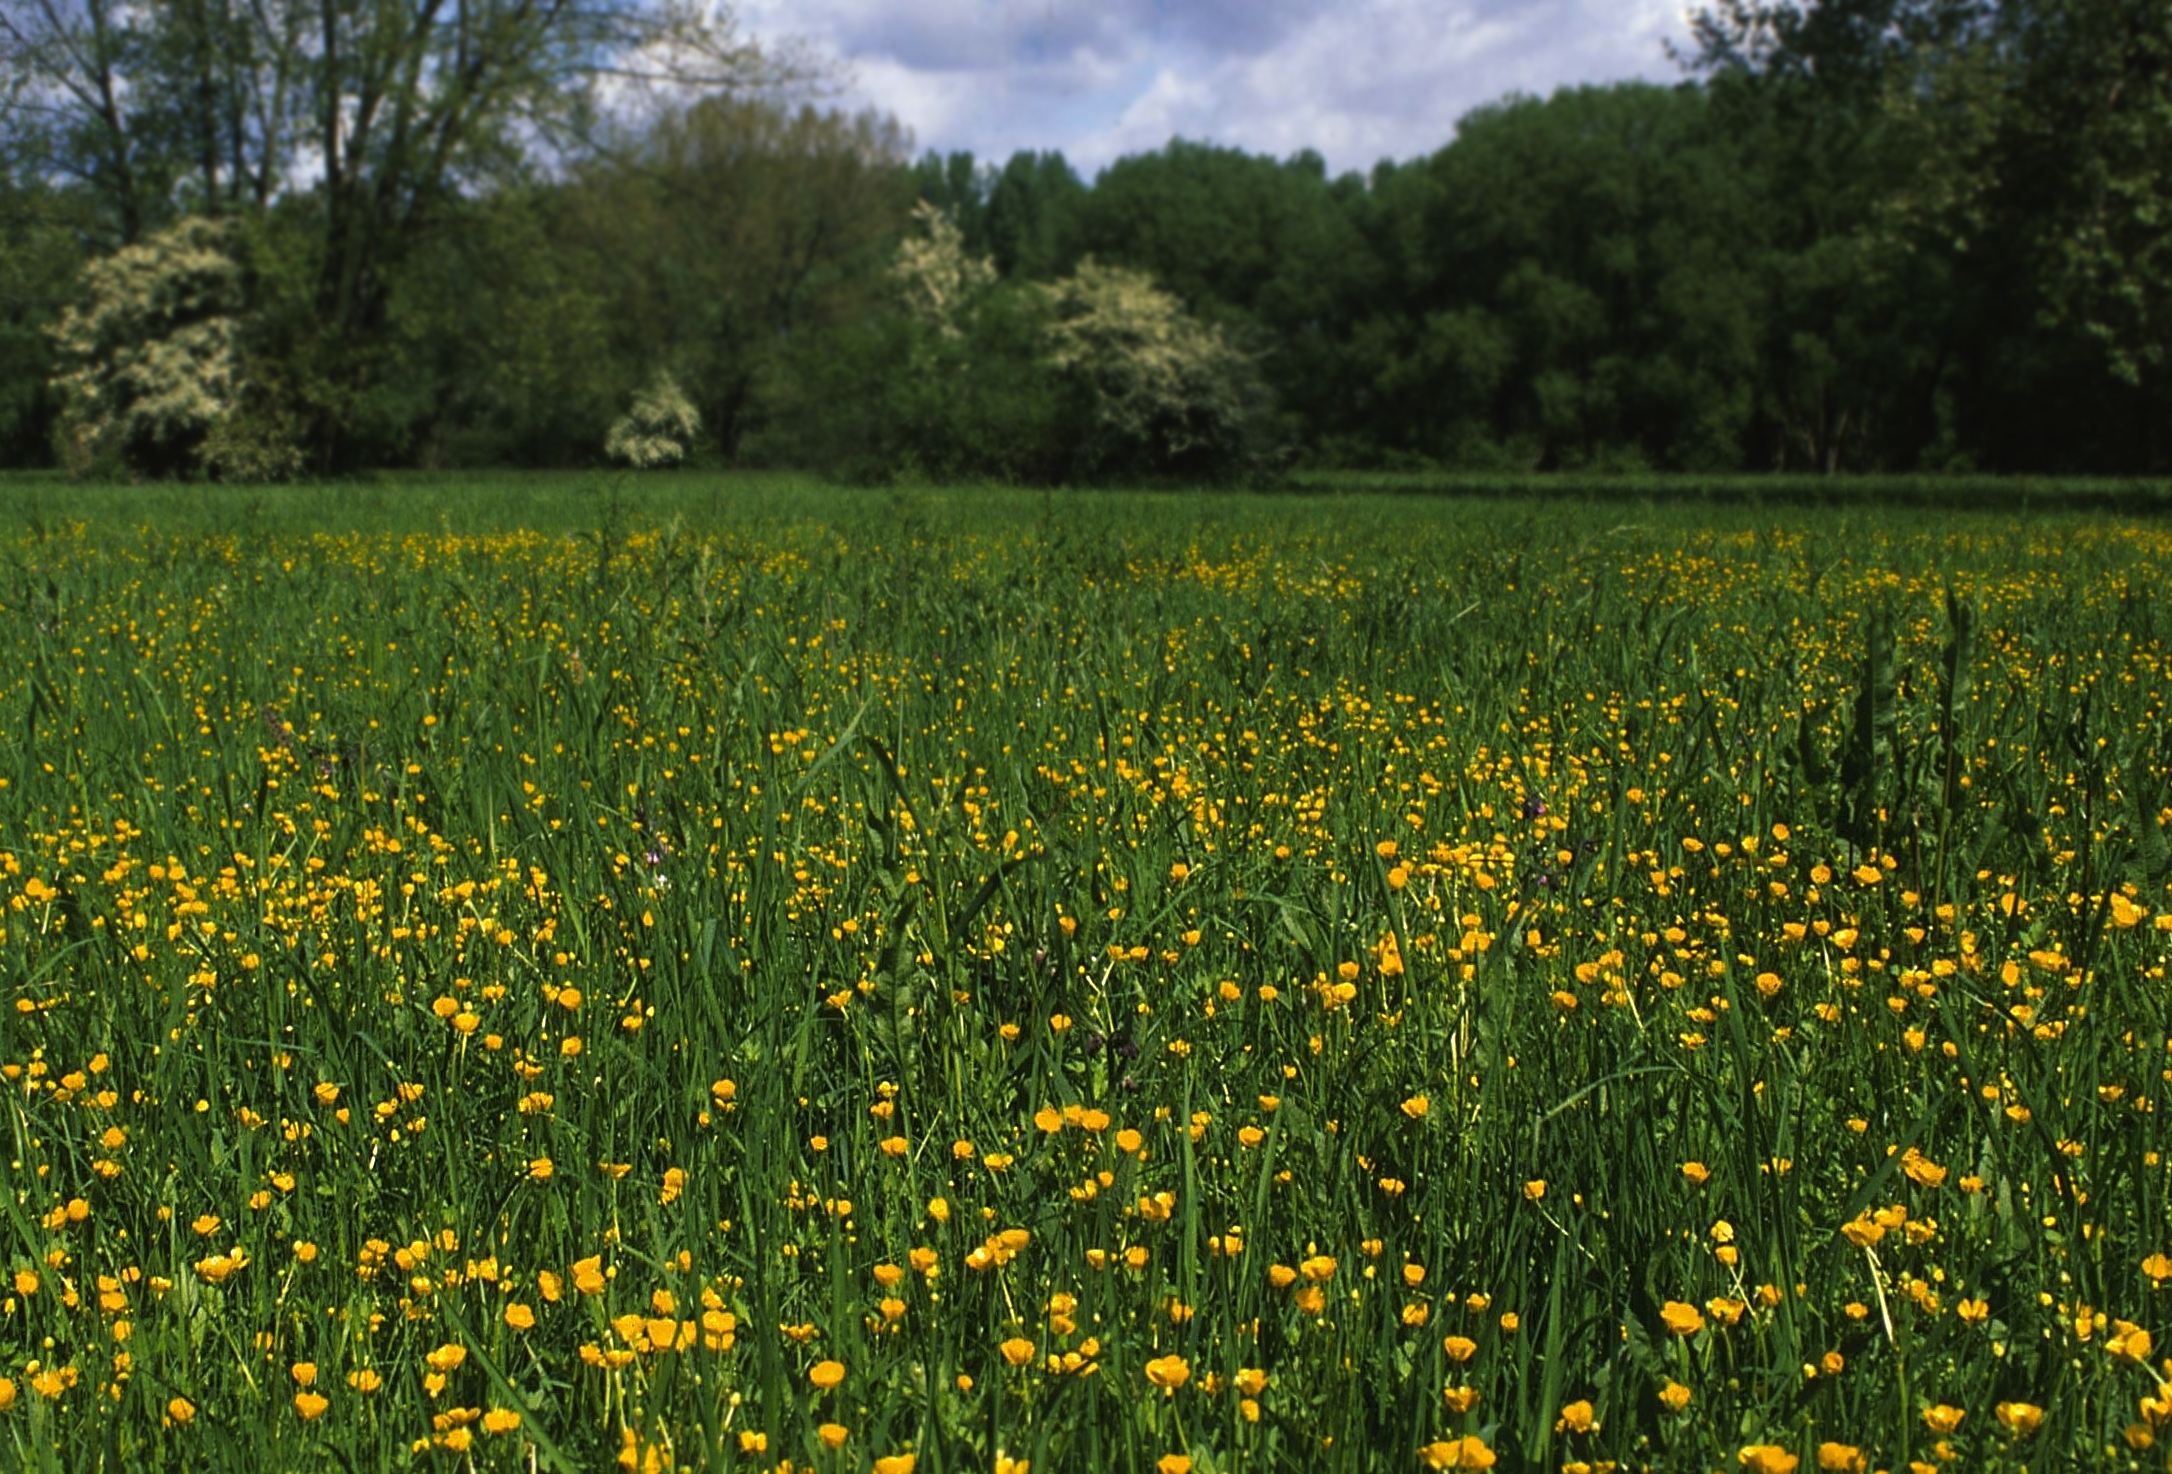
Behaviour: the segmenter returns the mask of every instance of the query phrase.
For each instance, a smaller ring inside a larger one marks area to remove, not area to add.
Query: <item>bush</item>
[[[676,465],[684,459],[689,445],[700,429],[700,417],[669,372],[660,372],[635,397],[629,412],[611,425],[605,445],[607,455],[635,469],[650,469]]]
[[[1221,475],[1239,468],[1250,458],[1249,442],[1264,401],[1251,359],[1228,342],[1220,328],[1199,321],[1146,273],[1103,265],[1088,256],[1071,276],[1036,289],[1051,310],[1045,330],[1050,365],[1084,385],[1094,404],[1095,435],[1084,449],[1088,462],[1101,470]]]
[[[236,319],[242,308],[242,279],[223,223],[191,218],[140,243],[86,264],[81,272],[82,300],[67,309],[52,331],[66,370],[54,381],[66,404],[61,427],[63,462],[78,474],[121,468],[151,477],[180,474],[196,467],[199,448],[236,402],[240,385],[236,353]]]

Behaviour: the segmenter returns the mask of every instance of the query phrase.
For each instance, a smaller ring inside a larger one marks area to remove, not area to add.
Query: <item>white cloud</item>
[[[897,113],[923,148],[966,149],[998,162],[1017,148],[1060,148],[1084,170],[1180,136],[1280,155],[1315,148],[1338,170],[1429,151],[1447,141],[1459,116],[1512,92],[1542,93],[1576,83],[1677,76],[1663,42],[1684,35],[1683,0],[912,0],[746,0],[741,16],[758,36],[802,36],[850,68],[847,98]]]

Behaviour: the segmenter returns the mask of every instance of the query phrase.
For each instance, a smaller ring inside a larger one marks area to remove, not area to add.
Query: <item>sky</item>
[[[1018,149],[1058,149],[1088,174],[1121,155],[1159,147],[1176,136],[1281,156],[1313,148],[1338,172],[1432,151],[1447,142],[1463,113],[1513,92],[1542,94],[1575,83],[1679,78],[1664,43],[1684,36],[1683,0],[741,0],[740,19],[759,38],[797,37],[844,65],[840,102],[888,110],[911,129],[919,149],[966,150],[999,162]]]

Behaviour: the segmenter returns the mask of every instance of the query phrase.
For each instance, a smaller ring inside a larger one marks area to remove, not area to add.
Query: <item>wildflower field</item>
[[[621,496],[571,486],[532,518],[444,490],[279,492],[221,513],[215,493],[0,491],[0,1067],[7,1103],[0,1463],[37,1470],[746,1469],[917,1471],[2165,1469],[2172,1440],[2172,1050],[2172,742],[2167,742],[2172,526],[2099,517],[1335,498],[878,492],[662,478]]]

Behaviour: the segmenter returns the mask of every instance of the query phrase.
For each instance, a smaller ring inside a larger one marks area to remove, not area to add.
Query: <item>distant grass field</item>
[[[2167,741],[2172,525],[2115,515],[1552,498],[834,489],[796,478],[499,476],[235,492],[0,478],[0,1058],[11,1131],[0,1328],[0,1449],[25,1469],[953,1470],[2158,1470],[2172,1441],[2172,1131],[2172,741]]]

